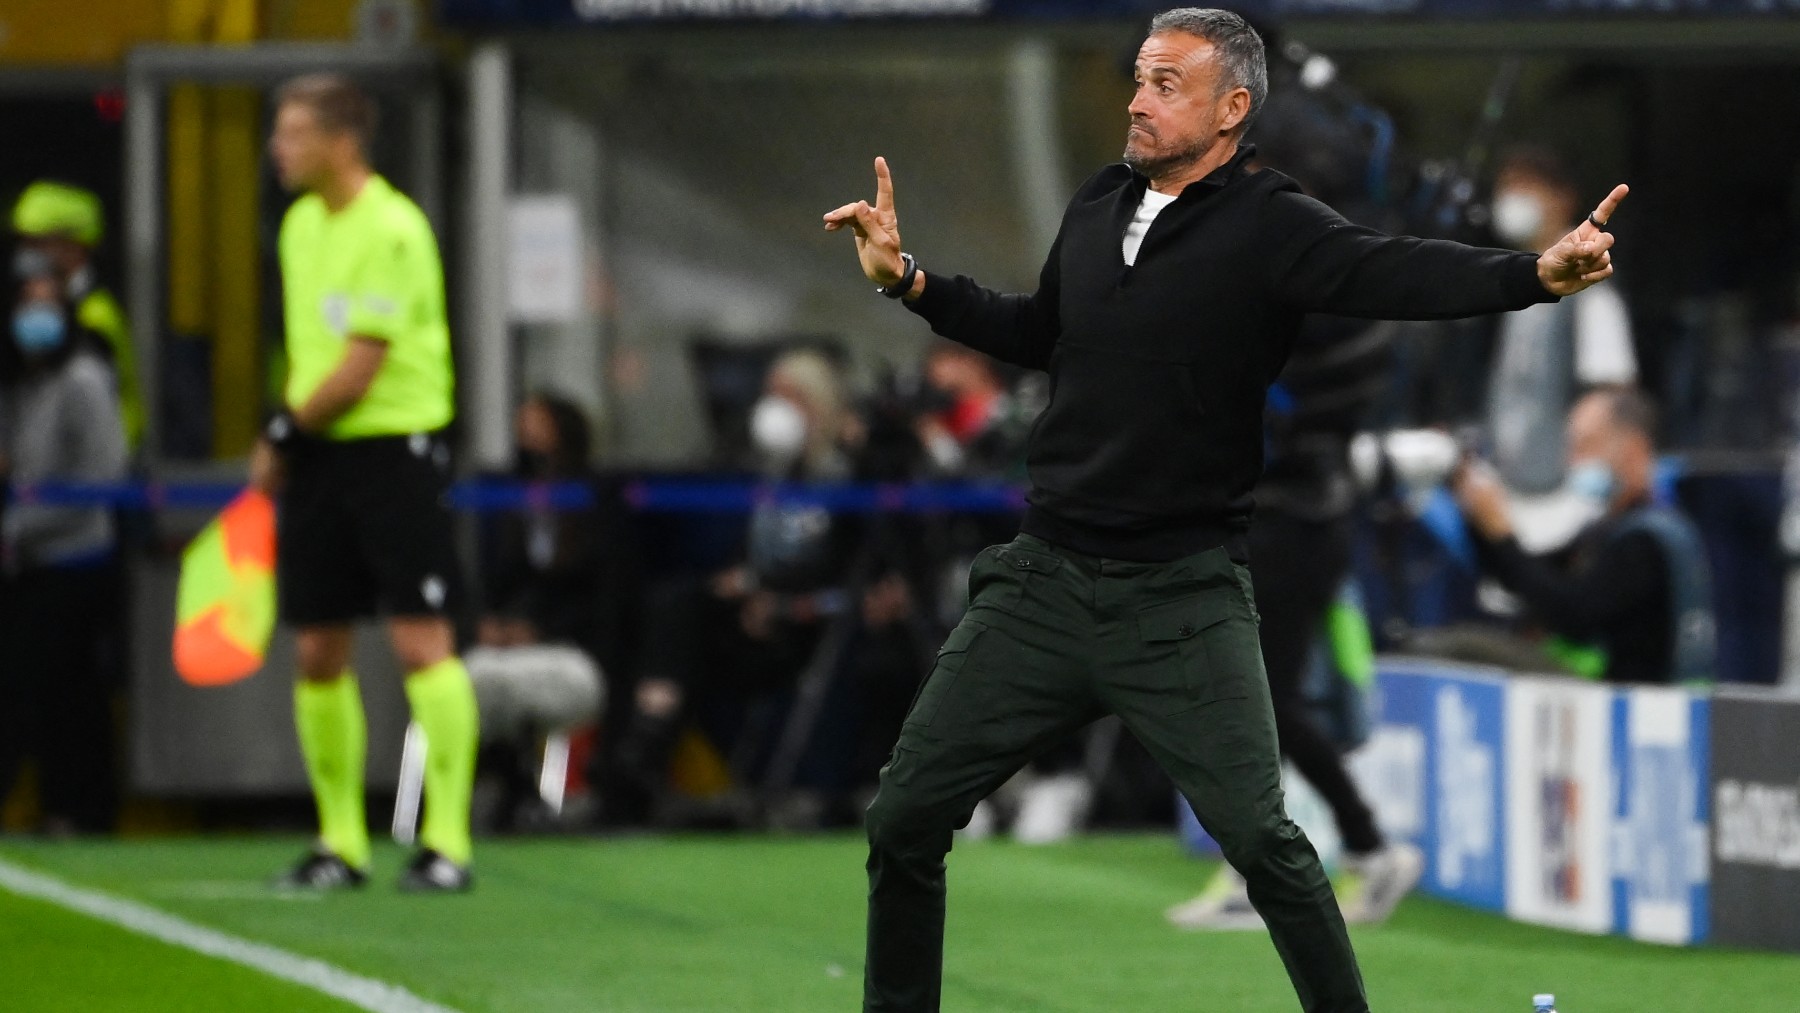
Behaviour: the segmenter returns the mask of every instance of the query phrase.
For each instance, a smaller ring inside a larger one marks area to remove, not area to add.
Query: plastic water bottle
[[[1554,995],[1550,994],[1536,994],[1533,998],[1534,1013],[1556,1013]]]

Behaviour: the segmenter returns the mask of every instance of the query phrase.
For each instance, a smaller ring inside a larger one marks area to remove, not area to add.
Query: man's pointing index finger
[[[878,211],[887,212],[892,212],[894,205],[892,178],[885,158],[877,156],[875,160],[875,167],[877,179],[877,194],[876,207]]]
[[[1609,223],[1618,206],[1629,193],[1629,188],[1623,183],[1614,188],[1595,210],[1591,216],[1592,220],[1602,225]]]

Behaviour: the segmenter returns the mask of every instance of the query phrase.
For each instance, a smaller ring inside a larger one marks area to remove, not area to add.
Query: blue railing
[[[747,513],[761,505],[815,506],[837,513],[1016,513],[1025,509],[1024,489],[1009,484],[964,482],[885,483],[775,483],[735,480],[647,479],[628,482],[621,489],[626,503],[635,510],[652,513]],[[218,509],[244,488],[238,483],[200,482],[49,482],[9,489],[12,502],[59,506],[100,506],[137,511],[172,509]],[[595,505],[595,490],[585,482],[537,483],[479,479],[457,483],[450,491],[453,507],[473,513],[509,512],[530,509],[579,510]]]

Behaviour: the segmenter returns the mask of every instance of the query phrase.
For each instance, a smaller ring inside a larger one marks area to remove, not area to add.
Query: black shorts
[[[279,498],[277,572],[279,609],[282,620],[295,625],[336,624],[374,616],[451,616],[459,605],[461,585],[449,499],[450,456],[446,441],[437,433],[343,441],[311,441],[286,455],[286,484]]]

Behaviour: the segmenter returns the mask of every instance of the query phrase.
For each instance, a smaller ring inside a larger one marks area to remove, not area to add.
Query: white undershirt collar
[[[1134,266],[1145,236],[1158,214],[1176,200],[1179,195],[1163,194],[1146,187],[1143,198],[1125,232],[1123,242],[1123,256],[1126,266]]]

